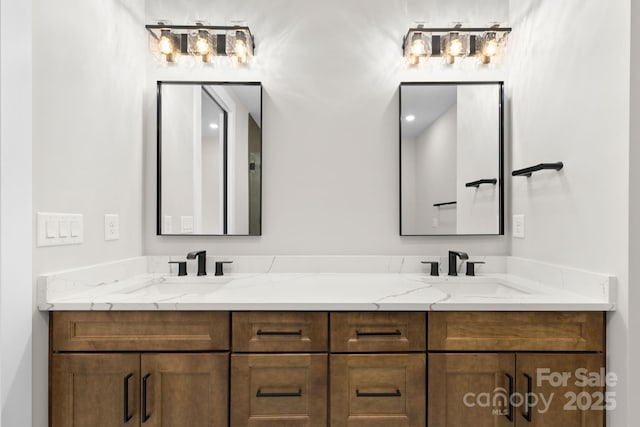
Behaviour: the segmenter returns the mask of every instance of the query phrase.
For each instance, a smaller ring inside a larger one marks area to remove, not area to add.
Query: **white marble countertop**
[[[233,273],[220,277],[173,276],[167,273],[150,273],[146,272],[108,281],[73,280],[61,274],[46,276],[39,281],[38,306],[41,311],[74,311],[189,310],[332,311],[591,311],[607,311],[615,309],[611,281],[600,282],[590,279],[585,281],[586,292],[576,292],[575,287],[567,284],[548,284],[510,273],[483,274],[475,277],[433,277],[419,273]]]

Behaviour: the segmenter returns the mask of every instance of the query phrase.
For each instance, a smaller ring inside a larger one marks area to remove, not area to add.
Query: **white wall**
[[[32,58],[31,16],[32,0],[0,0],[0,242],[0,425],[7,427],[31,425],[32,391],[32,300],[33,296],[31,278],[32,270],[31,247],[32,222],[31,218],[32,176],[31,158],[32,152],[32,84],[31,80]],[[42,377],[43,383],[46,387],[46,377]]]
[[[141,255],[142,192],[142,92],[145,80],[144,57],[147,47],[147,35],[144,29],[143,0],[122,1],[118,0],[33,0],[33,211],[84,213],[84,245],[33,249],[33,276],[48,272]],[[47,316],[33,308],[34,372],[34,426],[43,427],[47,425]],[[104,213],[118,213],[120,217],[120,240],[104,242]],[[30,32],[28,26],[17,30],[21,44]],[[21,421],[7,426],[27,425]]]
[[[565,161],[565,169],[559,173],[551,172],[540,173],[531,178],[513,178],[512,183],[512,200],[513,214],[526,214],[526,240],[513,239],[513,255],[617,275],[619,282],[618,311],[608,319],[609,368],[619,375],[618,410],[609,413],[610,426],[625,426],[631,419],[626,417],[631,408],[628,346],[631,338],[629,323],[628,241],[629,223],[629,12],[630,2],[626,0],[587,2],[580,0],[513,0],[510,4],[510,23],[514,29],[510,42],[510,73],[507,90],[511,105],[512,143],[512,165],[514,169],[545,162]]]
[[[628,357],[626,361],[628,367],[627,384],[640,384],[640,367],[637,362],[640,358],[640,342],[637,338],[640,327],[640,268],[640,222],[640,152],[640,4],[636,1],[631,1],[631,75],[630,148],[630,170],[629,187],[630,209],[629,213],[630,223],[629,236],[630,240],[629,257],[629,289],[627,295],[629,320],[627,330],[628,348]],[[640,387],[628,387],[628,402],[640,402]],[[612,328],[624,322],[622,319],[613,319]],[[628,405],[628,419],[635,419],[635,415]],[[630,336],[635,333],[634,339]]]
[[[178,23],[202,19],[223,23],[233,19],[247,20],[257,38],[256,63],[247,70],[222,65],[217,67],[168,67],[160,65],[149,54],[145,106],[145,218],[144,249],[148,254],[182,254],[195,249],[207,249],[212,254],[444,254],[448,249],[457,248],[475,254],[507,254],[509,240],[497,237],[437,238],[399,237],[398,85],[402,81],[474,80],[502,80],[506,74],[501,67],[479,68],[473,62],[452,68],[444,67],[437,59],[422,70],[406,70],[401,55],[402,38],[413,21],[421,19],[444,25],[456,20],[479,24],[508,20],[508,0],[443,2],[434,0],[369,0],[365,8],[360,0],[301,1],[297,0],[246,0],[235,2],[200,0],[185,2],[159,0],[146,3],[146,21],[162,18]],[[263,236],[258,238],[217,237],[193,239],[186,237],[159,237],[155,235],[155,80],[262,81],[264,86],[263,115]]]

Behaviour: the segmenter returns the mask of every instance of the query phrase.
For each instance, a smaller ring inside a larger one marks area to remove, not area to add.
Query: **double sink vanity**
[[[143,257],[39,278],[39,308],[50,311],[50,373],[51,425],[200,426],[480,426],[525,425],[604,426],[604,408],[565,410],[572,403],[566,396],[586,394],[595,401],[605,392],[601,384],[582,385],[573,381],[561,385],[541,380],[541,373],[570,373],[573,379],[578,368],[595,374],[605,367],[605,311],[613,310],[613,278],[509,257],[483,257],[486,271],[504,270],[475,276],[431,276],[419,257],[235,257],[224,275],[197,276],[195,268],[186,276],[178,276],[173,257]],[[510,401],[503,396],[523,396]]]

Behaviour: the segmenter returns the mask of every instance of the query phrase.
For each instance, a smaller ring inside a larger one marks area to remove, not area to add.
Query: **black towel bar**
[[[543,170],[554,170],[558,171],[564,168],[563,162],[557,162],[555,163],[543,163],[530,167],[518,170],[512,171],[512,176],[522,176],[531,177],[533,172],[537,172]]]

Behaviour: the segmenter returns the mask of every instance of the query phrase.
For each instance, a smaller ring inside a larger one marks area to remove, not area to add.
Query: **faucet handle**
[[[431,266],[430,275],[433,276],[439,276],[439,262],[437,261],[421,261],[422,264],[428,264]]]
[[[466,275],[469,276],[475,276],[475,265],[480,264],[485,264],[485,262],[481,261],[467,261],[466,264]]]
[[[168,264],[178,264],[178,276],[186,276],[187,274],[187,262],[185,261],[169,261]]]
[[[216,261],[215,264],[215,271],[214,275],[217,276],[222,276],[224,275],[223,266],[225,264],[229,264],[234,262],[232,261]]]

